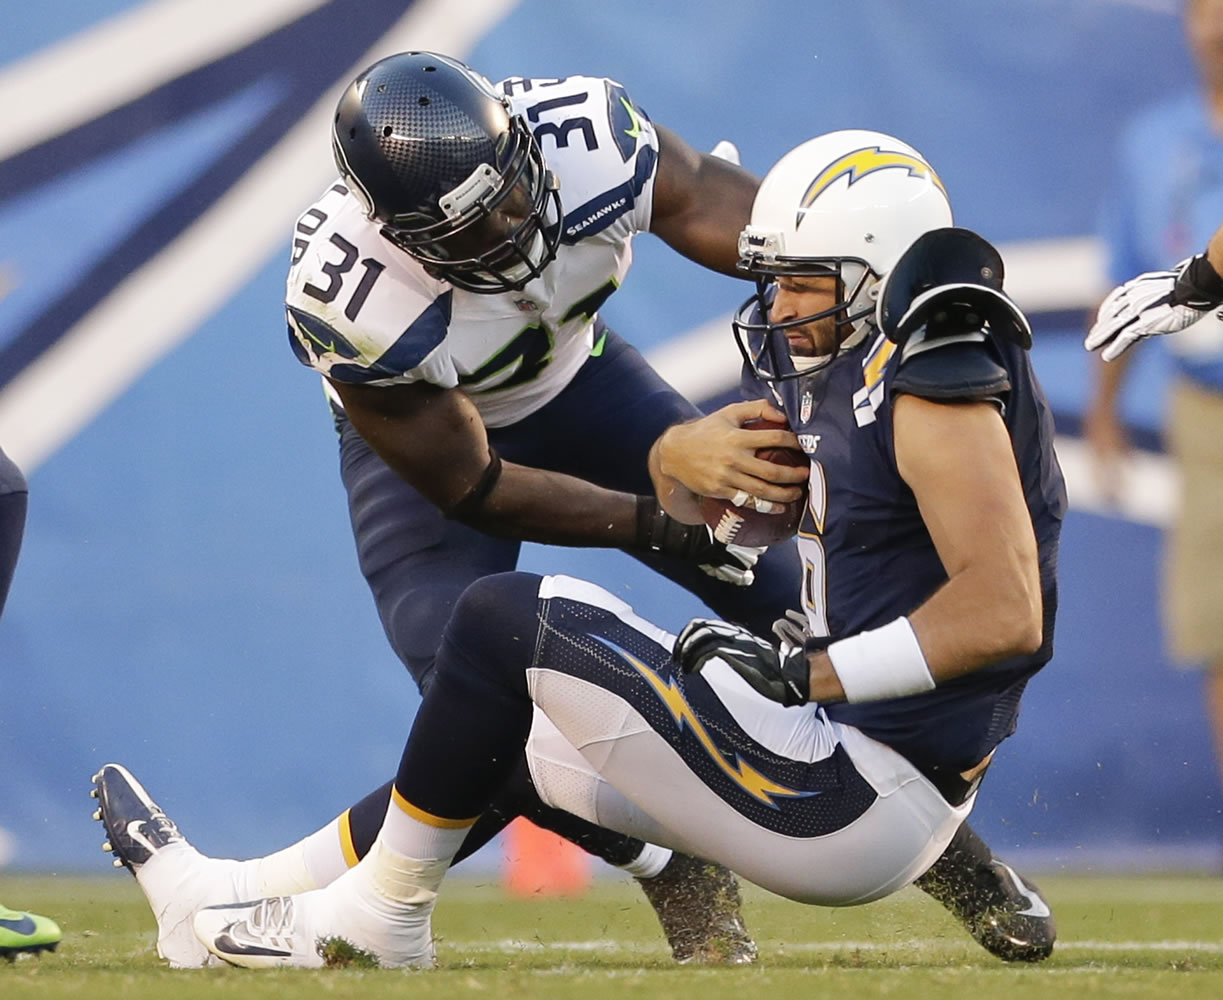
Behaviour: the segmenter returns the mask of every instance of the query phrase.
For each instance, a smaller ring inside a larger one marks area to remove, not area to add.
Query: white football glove
[[[803,646],[808,637],[806,616],[803,612],[796,609],[786,610],[785,616],[774,621],[772,625],[772,632],[779,642],[781,648]]]
[[[1098,311],[1096,320],[1085,338],[1084,346],[1092,351],[1102,348],[1101,356],[1106,362],[1115,360],[1137,341],[1150,337],[1179,332],[1202,318],[1211,307],[1203,302],[1203,308],[1173,303],[1173,291],[1180,276],[1194,258],[1187,258],[1172,270],[1145,272],[1117,287],[1105,298]]]
[[[712,562],[699,564],[699,568],[708,575],[723,582],[742,587],[751,586],[755,580],[754,567],[766,548],[728,544],[720,547],[722,551],[717,554],[722,558],[717,562]]]

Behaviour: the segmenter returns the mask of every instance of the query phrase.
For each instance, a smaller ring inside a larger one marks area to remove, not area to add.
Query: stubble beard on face
[[[804,357],[820,357],[833,354],[840,345],[835,317],[825,317],[814,322],[797,328],[793,331],[801,336],[801,341],[789,341],[790,350],[793,355]]]

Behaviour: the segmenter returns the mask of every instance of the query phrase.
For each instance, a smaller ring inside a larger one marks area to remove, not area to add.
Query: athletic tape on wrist
[[[866,631],[830,644],[826,650],[849,703],[873,701],[910,695],[933,689],[935,684],[913,629],[907,618],[901,617],[880,628]]]

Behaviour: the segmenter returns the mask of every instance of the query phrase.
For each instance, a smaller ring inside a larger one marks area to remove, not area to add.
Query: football
[[[703,518],[717,540],[723,543],[750,546],[767,546],[787,539],[797,532],[805,508],[807,487],[804,482],[802,497],[786,504],[783,513],[761,513],[754,508],[752,497],[739,507],[725,498],[702,497],[700,506]],[[797,467],[809,466],[808,458],[800,451],[792,448],[767,447],[755,450],[757,457],[776,464]],[[745,422],[744,428],[755,430],[788,429],[787,424],[761,419]]]

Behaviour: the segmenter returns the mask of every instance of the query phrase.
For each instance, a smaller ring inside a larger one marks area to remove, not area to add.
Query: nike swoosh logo
[[[313,334],[307,325],[299,321],[292,310],[288,310],[287,314],[294,330],[315,344],[327,353],[335,353],[335,341],[325,342]]]
[[[289,957],[293,954],[288,950],[273,948],[256,944],[252,945],[240,941],[231,933],[238,925],[230,925],[217,936],[214,942],[215,950],[231,955],[245,955],[275,957]]]
[[[321,348],[328,353],[335,353],[335,345],[334,341],[327,343],[314,336],[308,329],[302,328],[309,339]]]
[[[0,919],[0,928],[8,930],[21,935],[29,935],[34,933],[36,929],[35,921],[27,914],[18,920]]]
[[[1027,909],[1016,911],[1020,915],[1028,915],[1040,918],[1051,916],[1051,911],[1042,899],[1032,891],[1028,890],[1016,873],[1005,863],[999,862],[1017,890],[1030,903]]]
[[[132,820],[127,823],[126,830],[127,835],[135,842],[145,847],[151,854],[156,852],[157,848],[145,835],[143,831],[144,820]]]
[[[623,97],[619,97],[620,101],[628,113],[632,123],[632,128],[624,130],[624,134],[631,138],[638,138],[641,134],[641,130],[642,121],[637,111],[633,105]]]

